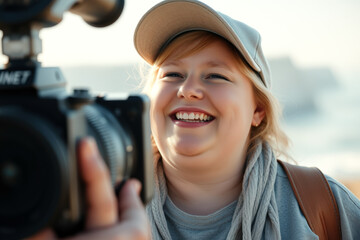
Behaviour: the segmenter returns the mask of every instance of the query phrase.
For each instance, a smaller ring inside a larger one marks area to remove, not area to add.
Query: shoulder
[[[329,176],[325,176],[336,200],[339,210],[341,221],[341,226],[343,239],[360,239],[360,201],[342,184]],[[307,230],[311,231],[301,211],[286,174],[282,167],[278,163],[277,176],[275,186],[275,193],[279,210],[279,214],[280,224],[285,226],[290,224],[294,224],[299,228],[294,230],[298,231],[301,230],[307,232]]]
[[[360,200],[350,191],[342,184],[336,180],[329,176],[325,175],[326,178],[337,202],[340,206],[344,204],[356,210],[360,213]]]
[[[360,200],[352,193],[342,184],[336,180],[326,175],[326,178],[332,191],[337,203],[340,215],[341,223],[341,228],[343,239],[360,239]]]

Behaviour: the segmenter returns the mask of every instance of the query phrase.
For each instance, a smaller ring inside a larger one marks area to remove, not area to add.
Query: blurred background
[[[281,0],[268,1],[264,0],[242,1],[224,0],[205,0],[203,1],[216,9],[250,25],[261,33],[263,48],[272,69],[273,81],[272,89],[284,108],[283,125],[292,141],[291,154],[299,164],[318,167],[327,174],[343,182],[360,197],[360,188],[355,185],[360,183],[360,36],[360,0],[295,0],[291,1]],[[62,22],[54,27],[42,30],[43,50],[40,59],[44,66],[60,66],[68,82],[68,90],[77,87],[88,87],[94,92],[139,92],[138,84],[141,80],[138,67],[143,63],[133,46],[133,34],[137,23],[145,12],[160,1],[150,0],[126,0],[123,14],[115,24],[105,28],[94,28],[89,26],[78,17],[69,13],[65,14]],[[0,65],[6,64],[7,58],[0,54]]]

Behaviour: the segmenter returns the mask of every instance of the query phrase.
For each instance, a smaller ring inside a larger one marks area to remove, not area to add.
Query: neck
[[[170,167],[165,164],[164,169],[167,181],[169,196],[177,207],[187,213],[195,215],[207,215],[217,211],[237,200],[242,189],[242,183],[243,173],[242,169],[235,171],[231,175],[230,173],[224,176],[224,174],[218,174],[218,176],[211,175],[205,176],[197,176],[192,173],[190,174],[185,174]]]

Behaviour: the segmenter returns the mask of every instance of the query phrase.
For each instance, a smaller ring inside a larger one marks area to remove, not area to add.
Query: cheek
[[[152,131],[155,132],[157,131],[156,124],[159,123],[160,118],[163,114],[161,113],[162,111],[161,101],[158,100],[162,99],[157,96],[159,95],[154,94],[152,90],[150,97],[150,118]]]
[[[230,89],[226,89],[214,91],[212,95],[213,103],[216,107],[220,116],[224,121],[225,128],[233,127],[247,135],[247,130],[250,130],[252,120],[256,105],[253,99],[252,91],[238,90],[235,88]]]
[[[151,117],[153,117],[154,113],[161,111],[165,102],[164,99],[165,97],[166,99],[166,93],[161,86],[158,85],[160,84],[155,83],[150,93],[151,108],[150,109]]]
[[[157,150],[164,156],[164,151],[166,144],[166,133],[167,125],[166,127],[167,122],[166,120],[169,109],[171,102],[174,97],[172,93],[174,90],[163,84],[154,84],[154,85],[149,95],[150,99],[150,118],[152,135],[155,142]]]
[[[153,132],[154,131],[158,131],[159,126],[160,128],[164,124],[169,105],[170,102],[173,97],[172,90],[162,84],[157,84],[155,83],[151,91],[149,96],[150,98],[150,118]]]

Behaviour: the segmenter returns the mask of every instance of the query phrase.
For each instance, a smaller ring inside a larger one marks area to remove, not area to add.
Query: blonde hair
[[[258,74],[249,66],[240,53],[232,44],[218,35],[204,31],[192,31],[181,35],[176,38],[160,52],[149,72],[143,91],[144,93],[149,94],[155,81],[160,67],[163,63],[170,55],[178,59],[189,56],[200,51],[218,39],[222,39],[230,48],[236,60],[240,71],[250,82],[254,93],[256,104],[265,110],[265,116],[260,125],[251,129],[249,142],[248,153],[252,151],[260,141],[265,141],[269,143],[277,156],[278,158],[280,156],[288,159],[292,159],[288,153],[289,144],[290,142],[287,136],[282,130],[280,126],[280,122],[281,112],[279,104],[277,100],[269,90],[264,85]],[[186,45],[186,49],[182,47]]]

